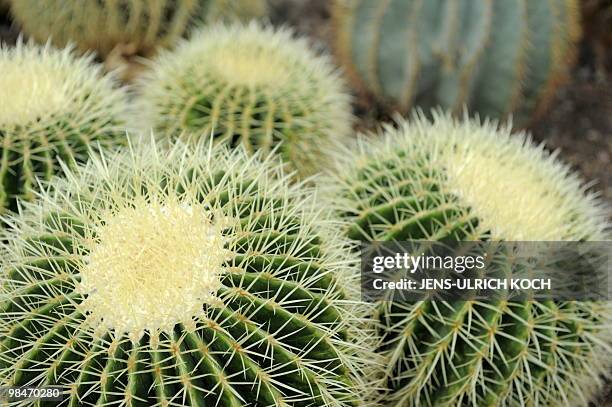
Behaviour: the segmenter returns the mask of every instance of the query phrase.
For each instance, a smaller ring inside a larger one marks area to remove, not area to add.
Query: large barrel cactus
[[[70,49],[58,50],[48,46],[38,46],[19,42],[15,47],[0,47],[0,212],[5,208],[17,209],[16,198],[30,199],[37,185],[36,177],[47,180],[58,171],[60,158],[67,164],[85,159],[89,148],[108,147],[120,144],[125,139],[123,114],[127,107],[126,92],[119,89],[112,76],[102,74],[101,69],[92,63],[92,57],[75,57]]]
[[[13,227],[3,232],[0,284],[0,385],[62,386],[66,394],[61,405],[202,406],[360,406],[363,386],[357,385],[373,358],[366,350],[372,334],[362,328],[365,307],[354,301],[357,274],[353,272],[345,241],[333,234],[313,202],[310,189],[300,185],[289,186],[279,163],[250,157],[241,149],[212,148],[204,142],[194,145],[175,144],[169,151],[150,143],[101,158],[95,157],[50,184],[35,203],[26,203],[23,211],[8,218]]]
[[[123,47],[138,55],[148,56],[153,54],[158,48],[171,46],[195,24],[219,20],[247,19],[264,16],[266,9],[266,0],[94,0],[12,0],[12,13],[26,35],[45,43],[50,37],[57,46],[64,46],[69,43],[75,43],[81,51],[96,50],[100,56],[105,57],[117,47]]]
[[[343,160],[328,188],[339,215],[346,221],[346,232],[351,238],[367,242],[422,239],[431,241],[496,240],[532,241],[597,241],[609,239],[608,213],[593,195],[587,195],[577,176],[541,147],[533,146],[525,135],[510,135],[510,129],[475,121],[458,122],[443,114],[434,114],[433,122],[417,116],[411,124],[401,122],[398,129],[388,127],[382,140],[362,141],[357,151],[339,154]],[[388,301],[379,303],[378,314],[385,343],[379,350],[387,359],[387,393],[382,404],[390,406],[586,406],[612,367],[611,344],[612,307],[609,302],[566,302],[547,300],[536,302],[512,302],[491,299],[453,302],[425,301]]]
[[[336,0],[335,12],[336,38],[336,50],[343,64],[359,84],[405,113],[414,105],[426,109],[437,106],[460,113],[465,106],[483,116],[505,119],[512,114],[517,125],[523,125],[546,108],[559,84],[564,81],[576,51],[575,44],[580,33],[578,0],[529,1],[525,0],[490,1],[478,0],[435,0],[431,1],[403,0],[378,1],[360,0]]]
[[[306,39],[295,38],[289,30],[272,28],[252,23],[247,25],[217,25],[198,32],[172,52],[165,52],[154,61],[152,69],[143,76],[139,84],[140,102],[137,110],[143,114],[139,122],[152,126],[157,133],[174,137],[182,135],[195,138],[211,136],[234,145],[242,144],[250,152],[261,150],[268,152],[274,149],[302,175],[312,174],[326,162],[331,145],[344,139],[350,131],[351,114],[350,99],[335,69],[325,56],[319,56],[309,49]]]

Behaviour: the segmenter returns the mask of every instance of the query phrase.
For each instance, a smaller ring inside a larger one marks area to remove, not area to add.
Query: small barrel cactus
[[[172,52],[163,53],[155,60],[151,70],[141,77],[139,111],[143,113],[140,122],[165,135],[176,136],[184,135],[196,137],[208,136],[234,144],[243,144],[248,151],[262,150],[266,152],[276,148],[282,157],[303,175],[315,172],[325,161],[330,146],[346,137],[350,131],[351,119],[350,99],[337,72],[325,56],[319,56],[310,50],[305,39],[294,38],[290,31],[253,24],[216,25],[198,32]]]
[[[333,234],[310,197],[312,191],[302,184],[290,185],[280,162],[249,157],[243,150],[212,147],[204,141],[195,145],[176,144],[167,151],[149,143],[101,158],[93,155],[87,165],[75,167],[63,178],[56,178],[35,202],[25,203],[23,212],[7,217],[13,228],[4,231],[0,270],[0,385],[61,386],[66,390],[62,405],[225,406],[359,406],[364,387],[357,385],[374,359],[366,350],[373,333],[361,328],[367,308],[352,299],[358,294],[357,273],[353,271],[345,240]]]
[[[95,50],[100,56],[105,57],[117,47],[130,48],[132,53],[144,56],[152,55],[158,48],[171,46],[195,24],[219,20],[248,19],[263,16],[266,12],[266,0],[132,0],[128,1],[106,0],[12,0],[12,13],[25,34],[39,41],[46,42],[50,37],[57,46],[64,46],[72,42],[82,51]]]
[[[525,135],[512,135],[509,128],[470,120],[456,121],[445,114],[435,113],[432,122],[420,115],[411,123],[400,123],[398,129],[388,127],[382,140],[362,141],[357,152],[340,154],[341,163],[327,189],[339,213],[346,220],[346,235],[361,241],[442,240],[596,241],[609,239],[608,213],[593,195],[587,195],[578,177],[541,147],[534,147]],[[390,406],[585,406],[602,384],[602,378],[612,367],[610,355],[612,311],[611,303],[546,301],[536,302],[511,302],[491,299],[482,301],[432,302],[383,301],[379,303],[378,316],[384,341],[379,351],[388,358],[387,387],[383,404]]]
[[[125,138],[123,114],[127,106],[126,92],[118,88],[112,76],[102,74],[101,69],[92,63],[92,57],[75,57],[70,49],[57,50],[49,46],[38,46],[20,42],[14,47],[0,47],[0,209],[16,209],[16,197],[30,199],[36,186],[36,178],[49,179],[58,169],[60,159],[67,164],[85,159],[90,148],[105,147],[120,144]]]
[[[512,114],[518,127],[524,125],[546,108],[559,84],[564,81],[576,51],[576,43],[580,34],[578,0],[529,1],[525,0],[495,1],[450,0],[432,1],[393,0],[387,1],[335,0],[336,53],[355,81],[402,112],[406,112],[413,106],[429,109],[436,106],[459,113],[467,106],[470,111],[484,116],[505,119]]]

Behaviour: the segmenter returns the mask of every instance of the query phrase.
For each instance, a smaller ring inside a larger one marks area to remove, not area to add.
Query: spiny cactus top
[[[362,140],[357,152],[338,154],[343,163],[335,172],[331,198],[346,221],[347,234],[357,240],[472,240],[479,239],[540,241],[557,240],[606,240],[610,238],[606,210],[593,195],[587,195],[578,177],[541,146],[533,146],[527,137],[491,123],[465,120],[458,122],[445,115],[435,114],[432,123],[420,116],[410,123],[400,123],[398,129],[388,128],[381,140]],[[540,302],[510,303],[500,300],[454,302],[385,302],[380,304],[379,315],[384,343],[380,350],[388,359],[386,403],[391,406],[524,405],[542,406],[557,405],[585,406],[602,384],[600,379],[612,366],[610,354],[612,311],[611,303],[544,301]]]
[[[122,116],[127,104],[125,92],[117,87],[112,77],[101,73],[101,69],[93,64],[91,57],[75,57],[70,49],[58,50],[47,45],[43,47],[19,42],[14,48],[0,46],[0,209],[16,208],[16,197],[31,198],[36,183],[35,178],[48,179],[58,170],[60,158],[69,164],[75,159],[79,162],[85,158],[88,149],[115,145],[125,139]]]
[[[4,232],[4,254],[0,259],[1,276],[0,317],[0,383],[4,385],[66,385],[65,405],[111,405],[117,403],[148,406],[361,406],[358,373],[372,357],[364,349],[372,334],[360,329],[363,305],[354,302],[356,273],[352,273],[345,241],[333,235],[313,203],[310,189],[299,185],[289,186],[279,163],[247,156],[243,149],[210,148],[205,142],[194,145],[177,144],[167,151],[150,144],[103,158],[96,158],[55,180],[35,203],[26,203],[23,213],[7,218],[12,228]]]
[[[514,123],[520,126],[527,124],[534,115],[542,112],[551,100],[555,90],[565,78],[576,51],[575,45],[579,36],[579,11],[578,0],[529,1],[525,0],[492,1],[470,0],[415,1],[409,0],[374,1],[363,0],[335,0],[336,50],[343,64],[358,83],[403,111],[408,111],[412,105],[426,109],[437,106],[460,113],[465,106],[483,116],[505,119],[510,114],[514,115]]]
[[[266,11],[266,0],[132,0],[128,1],[106,0],[12,0],[12,13],[25,34],[41,42],[45,42],[50,38],[58,47],[73,42],[81,51],[96,50],[103,58],[117,47],[131,47],[134,54],[147,56],[153,54],[157,48],[171,46],[193,26],[204,21],[247,19],[263,16]]]
[[[326,57],[316,55],[309,48],[306,40],[293,37],[291,32],[285,29],[276,29],[252,23],[248,25],[220,25],[202,30],[178,47],[177,51],[165,53],[154,61],[153,69],[143,77],[140,86],[140,110],[143,114],[141,123],[165,134],[206,136],[211,134],[234,145],[241,144],[249,151],[262,150],[269,151],[281,143],[279,154],[303,175],[315,172],[325,160],[332,141],[342,140],[349,133],[351,112],[349,97],[343,90],[343,83]]]

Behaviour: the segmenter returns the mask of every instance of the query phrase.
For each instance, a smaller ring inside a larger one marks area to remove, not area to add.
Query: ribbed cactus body
[[[267,153],[276,148],[281,157],[302,175],[312,174],[325,164],[332,145],[345,139],[350,131],[351,111],[349,96],[344,90],[343,83],[327,58],[311,52],[305,39],[294,38],[290,31],[253,24],[210,27],[195,34],[174,51],[162,54],[154,61],[152,69],[144,75],[139,84],[141,123],[166,136],[209,137],[236,145],[242,144],[249,152],[261,150]]]
[[[523,125],[547,106],[560,82],[564,80],[573,59],[579,30],[578,4],[575,0],[532,1],[522,0],[501,1],[443,0],[428,1],[396,0],[375,2],[364,0],[337,0],[335,16],[336,32],[336,50],[343,64],[362,86],[404,112],[416,105],[426,110],[436,106],[459,113],[467,106],[470,111],[485,116],[504,119],[513,114],[516,124]]]
[[[346,232],[351,238],[363,241],[422,240],[478,240],[555,241],[606,240],[609,236],[607,213],[592,195],[585,196],[584,188],[578,178],[541,147],[536,147],[523,135],[510,135],[510,129],[470,121],[458,122],[436,113],[433,123],[417,116],[411,124],[400,123],[398,129],[387,128],[384,139],[362,142],[357,152],[338,154],[348,159],[336,170],[329,197],[346,223]],[[602,385],[602,378],[612,366],[609,350],[612,309],[609,303],[540,301],[536,302],[513,302],[491,299],[470,301],[380,302],[378,312],[384,344],[379,351],[388,358],[387,387],[382,403],[391,406],[449,406],[466,405],[543,406],[558,405],[585,406]]]
[[[104,0],[51,0],[47,1],[27,0],[13,0],[12,10],[16,20],[21,26],[24,33],[40,42],[46,42],[50,37],[57,46],[63,46],[74,42],[81,51],[94,50],[105,58],[116,46],[131,47],[132,53],[145,56],[153,54],[156,49],[171,46],[195,24],[219,20],[248,19],[263,16],[266,10],[266,0],[136,0],[126,1]]]
[[[7,208],[16,209],[16,197],[30,199],[37,186],[36,176],[45,181],[49,179],[59,170],[60,159],[69,165],[74,161],[84,161],[88,149],[118,145],[125,139],[123,114],[127,104],[125,92],[118,88],[112,77],[102,74],[101,69],[93,65],[91,57],[75,57],[71,49],[57,50],[48,46],[40,47],[19,42],[15,48],[0,48],[0,144],[0,211]]]
[[[65,385],[66,395],[62,405],[111,405],[117,403],[148,406],[343,406],[360,405],[362,388],[357,385],[357,374],[371,358],[362,348],[372,333],[358,329],[364,314],[349,299],[355,295],[355,273],[351,273],[345,242],[331,234],[315,207],[305,199],[312,192],[299,186],[289,186],[277,163],[247,157],[243,150],[231,152],[202,143],[194,146],[176,145],[169,150],[148,146],[98,159],[54,182],[49,192],[19,215],[9,218],[16,228],[4,235],[6,255],[0,259],[2,271],[0,313],[0,382],[4,385]]]

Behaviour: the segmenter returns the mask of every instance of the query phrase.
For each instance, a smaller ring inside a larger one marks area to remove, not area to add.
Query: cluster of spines
[[[383,344],[379,350],[387,358],[386,387],[381,403],[392,406],[425,405],[453,406],[461,404],[488,405],[587,405],[602,387],[602,379],[609,372],[610,328],[612,313],[609,303],[552,301],[520,302],[492,298],[488,300],[458,301],[382,301],[377,312]],[[592,195],[585,197],[580,181],[551,155],[535,147],[523,136],[511,135],[509,128],[497,129],[496,124],[467,121],[461,124],[443,115],[435,114],[433,124],[421,116],[414,117],[411,124],[399,124],[399,129],[388,128],[382,140],[361,140],[358,153],[343,153],[333,181],[328,181],[328,201],[346,221],[346,233],[353,239],[367,241],[412,240],[457,241],[504,238],[503,231],[516,240],[513,226],[492,228],[477,206],[470,206],[464,192],[450,181],[448,156],[465,147],[466,155],[452,156],[458,167],[469,165],[470,153],[479,145],[484,145],[502,166],[504,159],[501,154],[507,153],[516,168],[532,165],[540,171],[533,174],[535,182],[544,182],[558,205],[548,208],[548,216],[563,214],[559,230],[552,230],[551,240],[605,240],[609,233],[605,207]],[[494,181],[482,187],[496,191],[513,172],[501,174],[502,169],[480,168],[490,172]],[[543,223],[541,208],[533,208],[539,215],[515,220],[519,224],[526,222]],[[529,204],[530,200],[517,196],[504,204],[509,205]],[[515,180],[529,191],[529,179]],[[502,214],[493,221],[508,218]]]
[[[341,61],[356,83],[405,112],[415,105],[425,110],[438,106],[459,114],[465,107],[484,116],[503,119],[513,115],[515,124],[526,125],[549,105],[559,84],[565,81],[576,52],[575,45],[580,34],[578,5],[576,1],[559,0],[542,2],[519,0],[497,2],[467,1],[418,2],[399,0],[379,2],[337,0],[334,15],[337,28],[336,50]]]
[[[372,333],[360,329],[365,313],[364,305],[354,303],[356,275],[350,272],[346,243],[333,237],[313,205],[305,202],[303,186],[289,187],[278,165],[246,157],[245,152],[208,147],[203,142],[196,146],[177,145],[169,152],[145,146],[133,155],[125,153],[91,161],[63,179],[57,179],[36,203],[26,203],[24,213],[6,218],[12,229],[3,232],[7,255],[2,260],[3,275],[1,309],[0,380],[7,385],[65,385],[68,389],[65,405],[109,404],[123,402],[132,405],[193,405],[340,406],[359,405],[364,387],[358,384],[362,368],[375,359],[367,349]],[[128,205],[139,193],[151,200],[166,195],[188,196],[237,220],[227,231],[228,247],[232,254],[218,294],[219,303],[203,305],[204,314],[190,322],[178,324],[170,331],[147,332],[138,340],[111,331],[102,334],[86,324],[81,295],[77,290],[80,264],[87,259],[82,240],[95,230],[97,216],[103,208]]]
[[[587,406],[603,386],[603,378],[609,368],[609,360],[605,360],[610,345],[605,343],[610,334],[606,327],[610,320],[610,310],[607,305],[590,303],[514,302],[490,300],[485,301],[441,302],[427,301],[411,304],[392,303],[381,306],[379,313],[383,324],[385,345],[382,349],[388,356],[387,384],[390,394],[386,396],[389,405],[429,405],[452,406],[465,402],[481,405],[543,405],[558,404]]]
[[[60,170],[60,160],[69,165],[85,160],[89,150],[100,148],[111,148],[122,144],[125,137],[127,99],[125,91],[119,88],[112,75],[103,74],[101,68],[93,64],[92,56],[76,57],[70,47],[62,50],[54,49],[50,45],[40,46],[20,42],[14,47],[0,47],[0,61],[5,76],[3,86],[3,98],[0,115],[0,208],[17,209],[17,198],[31,199],[37,187],[38,179],[47,181]]]
[[[216,26],[198,32],[174,51],[159,55],[151,72],[145,74],[139,84],[141,122],[152,127],[157,133],[171,136],[212,137],[229,143],[234,146],[241,144],[250,152],[261,150],[266,153],[275,150],[301,175],[309,175],[319,170],[324,164],[334,144],[345,139],[350,130],[351,114],[350,101],[342,80],[326,57],[317,55],[310,50],[305,39],[295,38],[289,30],[266,27],[253,23],[248,25]]]
[[[134,1],[90,0],[81,1],[73,0],[51,0],[43,2],[27,0],[17,0],[12,3],[12,12],[23,31],[36,40],[45,42],[50,38],[59,47],[75,42],[81,51],[95,50],[104,58],[118,46],[131,47],[133,53],[143,56],[151,56],[158,48],[171,47],[193,27],[206,21],[242,19],[246,20],[263,16],[266,11],[266,0],[242,0],[229,2],[225,0],[138,0]]]

